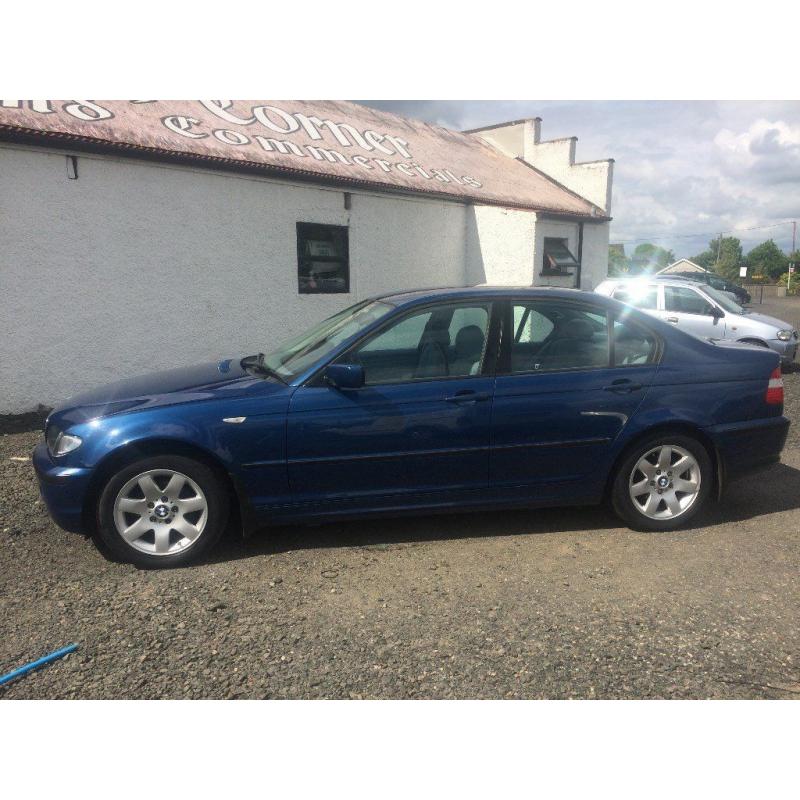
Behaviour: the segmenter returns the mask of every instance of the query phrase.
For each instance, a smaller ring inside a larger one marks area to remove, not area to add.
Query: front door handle
[[[460,404],[470,404],[489,400],[490,396],[489,392],[477,392],[473,390],[461,390],[452,395],[445,397],[445,401],[448,402]]]
[[[665,318],[667,322],[671,323],[676,324],[679,322],[679,317],[670,316]]]
[[[604,391],[609,391],[617,393],[629,393],[640,390],[643,388],[641,384],[634,383],[627,379],[619,379],[614,381],[613,381],[611,385],[603,387]]]

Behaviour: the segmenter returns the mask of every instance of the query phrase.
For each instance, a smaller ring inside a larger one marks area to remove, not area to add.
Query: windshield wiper
[[[276,379],[282,383],[286,384],[287,382],[279,373],[265,364],[264,361],[265,356],[263,352],[243,358],[240,363],[242,368],[251,370]]]

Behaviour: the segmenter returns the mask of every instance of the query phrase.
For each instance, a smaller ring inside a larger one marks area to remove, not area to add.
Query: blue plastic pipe
[[[57,660],[74,651],[78,648],[78,644],[72,643],[65,647],[55,651],[37,660],[16,669],[4,675],[0,676],[0,685],[3,685],[36,669]]]

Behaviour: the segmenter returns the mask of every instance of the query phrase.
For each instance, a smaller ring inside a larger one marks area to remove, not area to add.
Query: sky
[[[777,224],[800,218],[800,101],[412,101],[368,101],[359,101],[376,108],[460,130],[528,117],[542,117],[542,139],[578,136],[576,161],[615,158],[612,207],[611,242],[624,242],[629,253],[643,240],[673,249],[677,257],[690,256],[707,249],[709,241],[721,232],[740,237],[745,251],[771,237],[788,253],[791,246],[791,224]],[[741,229],[776,224],[776,227],[746,231]]]

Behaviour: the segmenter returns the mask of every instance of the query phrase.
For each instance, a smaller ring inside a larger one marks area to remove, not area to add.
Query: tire
[[[200,559],[216,544],[226,524],[229,508],[228,495],[213,470],[201,462],[181,456],[164,455],[141,459],[124,467],[109,479],[100,496],[97,507],[96,539],[99,547],[108,549],[113,556],[143,568],[163,568],[183,566]]]
[[[669,531],[684,526],[701,510],[711,491],[714,481],[712,461],[705,447],[697,440],[685,435],[662,433],[650,437],[631,448],[621,460],[612,484],[611,499],[615,513],[633,529],[648,531]],[[669,466],[678,468],[666,468],[667,448],[669,448]],[[678,473],[682,466],[687,468]]]

